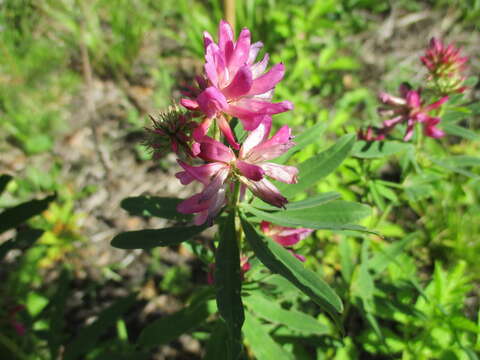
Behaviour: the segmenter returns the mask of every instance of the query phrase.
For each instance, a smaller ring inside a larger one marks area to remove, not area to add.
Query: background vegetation
[[[175,313],[206,287],[206,266],[196,257],[194,245],[129,252],[112,249],[109,242],[117,232],[165,225],[166,221],[128,207],[121,199],[144,194],[185,197],[189,194],[172,175],[178,170],[173,158],[154,163],[141,145],[142,129],[148,122],[146,114],[161,111],[180,96],[180,88],[201,70],[203,51],[201,36],[204,29],[214,34],[222,13],[220,1],[89,0],[3,0],[0,7],[0,174],[9,174],[0,179],[0,207],[19,210],[24,215],[20,222],[8,223],[8,212],[1,213],[0,230],[0,353],[18,359],[194,359],[210,353],[211,334],[221,334],[222,329],[212,329],[210,324],[194,327],[186,335],[172,333],[151,347],[147,340],[138,342],[140,330],[153,320]],[[407,145],[388,158],[358,156],[359,148],[354,149],[351,158],[318,185],[320,192],[339,191],[344,198],[372,205],[374,213],[363,225],[385,236],[318,231],[298,248],[307,258],[306,267],[323,274],[344,300],[343,336],[315,305],[273,276],[268,277],[255,265],[246,280],[276,290],[268,293],[269,304],[259,300],[249,309],[261,319],[251,318],[245,334],[252,358],[269,359],[276,347],[262,356],[262,351],[272,338],[297,359],[477,359],[480,348],[480,267],[477,259],[480,253],[479,106],[455,107],[444,120],[454,134],[439,141],[427,138],[414,154]],[[256,40],[261,39],[274,62],[284,62],[287,72],[275,95],[295,103],[295,113],[280,116],[278,121],[302,130],[324,123],[324,132],[318,142],[296,155],[298,161],[327,146],[344,133],[355,133],[360,126],[378,123],[376,93],[381,90],[395,91],[403,80],[418,86],[423,76],[418,58],[433,34],[458,44],[470,58],[468,104],[478,101],[480,1],[449,0],[425,1],[327,0],[249,0],[237,2],[237,31],[248,26]],[[270,305],[308,313],[320,322],[308,332],[268,315]],[[422,169],[405,176],[406,167],[419,163]],[[20,204],[34,200],[28,207],[35,210],[27,214]],[[26,332],[21,336],[14,324],[23,326]],[[197,241],[209,239],[207,231]]]

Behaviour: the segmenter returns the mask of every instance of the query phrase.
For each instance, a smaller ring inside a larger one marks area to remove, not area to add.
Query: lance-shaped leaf
[[[269,334],[267,330],[260,321],[256,319],[253,315],[246,311],[246,319],[244,329],[244,334],[250,349],[258,360],[264,360],[270,359],[281,360],[293,360],[293,356],[291,355],[277,343],[274,340]]]
[[[259,317],[269,321],[275,324],[281,324],[292,330],[306,334],[310,334],[319,335],[329,333],[329,328],[321,323],[316,319],[304,313],[291,309],[287,310],[283,308],[273,299],[268,299],[260,295],[252,294],[251,295],[244,297],[245,302],[250,310],[255,313]]]
[[[21,224],[32,217],[41,213],[47,209],[51,201],[53,201],[56,197],[56,195],[52,195],[40,200],[32,200],[13,207],[7,209],[3,211],[0,215],[0,233],[17,226]]]
[[[371,214],[368,206],[356,203],[344,201],[332,201],[310,208],[289,210],[270,212],[259,210],[248,204],[241,204],[242,208],[254,215],[260,220],[265,220],[279,225],[291,227],[302,227],[314,229],[344,230],[367,231],[363,226],[350,224]]]
[[[340,198],[340,194],[335,192],[327,192],[313,196],[301,201],[287,203],[285,207],[288,210],[297,210],[311,208]],[[256,208],[267,210],[278,210],[278,208],[268,204],[262,201],[257,198],[256,197],[252,203],[252,205]]]
[[[133,197],[125,198],[121,203],[121,207],[131,215],[151,217],[158,217],[177,221],[190,219],[191,215],[182,214],[177,211],[177,205],[184,200],[175,198],[148,196],[139,196],[137,197]]]
[[[353,148],[352,152],[352,156],[366,159],[386,157],[404,151],[415,148],[412,144],[408,143],[391,141],[376,141],[374,142],[358,141]]]
[[[138,341],[138,346],[146,349],[168,343],[176,339],[181,335],[195,328],[205,321],[209,314],[206,302],[205,301],[193,302],[190,306],[174,314],[160,318],[146,326],[140,334]]]
[[[173,246],[190,239],[194,236],[202,232],[208,226],[186,226],[182,227],[174,227],[159,229],[148,229],[121,233],[114,237],[111,242],[111,246],[123,249],[148,249],[161,246]]]
[[[330,314],[334,319],[338,320],[338,314],[343,311],[343,306],[340,299],[332,289],[314,272],[304,267],[301,262],[282,246],[269,238],[261,236],[249,222],[242,216],[241,220],[245,235],[248,243],[262,263],[273,272],[282,275],[300,290],[308,296]]]
[[[222,318],[226,323],[229,335],[227,345],[229,349],[227,359],[238,359],[242,351],[241,330],[244,320],[244,312],[241,297],[241,287],[242,283],[240,267],[240,254],[238,246],[235,225],[235,212],[231,211],[221,230],[219,245],[216,252],[215,261],[215,281],[217,305],[220,314]]]
[[[321,179],[329,174],[338,167],[349,154],[355,142],[355,135],[351,134],[340,138],[335,144],[325,151],[317,155],[310,158],[298,166],[299,172],[299,181],[295,184],[279,184],[278,186],[283,195],[287,197],[287,198],[299,193],[313,186]]]

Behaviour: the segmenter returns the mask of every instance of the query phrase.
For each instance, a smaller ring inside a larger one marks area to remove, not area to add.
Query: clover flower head
[[[218,125],[230,145],[237,150],[240,148],[228,123],[229,117],[238,117],[247,131],[252,131],[262,122],[271,121],[271,115],[291,110],[293,106],[291,102],[285,101],[278,103],[271,102],[275,86],[284,76],[284,64],[276,64],[269,71],[265,72],[269,58],[267,53],[261,61],[256,62],[256,57],[263,46],[262,42],[251,43],[250,31],[246,28],[243,29],[236,40],[231,26],[225,21],[220,21],[218,33],[218,43],[214,42],[213,38],[208,32],[204,32],[205,59],[206,63],[204,67],[206,78],[197,78],[198,88],[192,88],[185,94],[191,98],[181,100],[181,104],[188,109],[200,112],[205,118],[194,134],[195,140],[200,141],[205,136],[213,120],[216,119]]]
[[[404,83],[399,87],[400,97],[394,96],[384,92],[379,93],[379,100],[384,106],[378,109],[379,115],[390,118],[383,122],[383,132],[388,133],[396,126],[402,123],[406,124],[406,129],[404,141],[410,140],[413,135],[414,127],[416,123],[422,123],[424,128],[424,133],[428,136],[436,138],[442,137],[445,134],[435,126],[440,122],[440,118],[431,116],[430,113],[441,106],[448,100],[448,96],[443,97],[439,100],[426,106],[421,96],[421,89],[413,90],[408,84]]]
[[[198,157],[207,163],[199,166],[191,166],[183,162],[178,162],[184,170],[175,175],[184,186],[196,180],[205,186],[201,192],[185,200],[177,206],[177,210],[182,213],[197,213],[194,219],[195,224],[211,223],[226,203],[228,190],[235,181],[240,181],[243,193],[247,187],[255,195],[268,203],[277,207],[284,207],[288,201],[281,194],[274,184],[269,181],[267,177],[286,183],[296,183],[298,171],[295,167],[276,164],[269,161],[281,155],[294,145],[289,127],[285,126],[269,139],[268,136],[270,129],[266,124],[262,123],[248,135],[237,155],[229,148],[220,142],[209,137],[205,136],[200,144],[200,150]]]
[[[429,73],[427,77],[428,87],[433,89],[444,95],[463,92],[466,88],[463,84],[466,77],[463,73],[467,67],[468,57],[461,56],[460,49],[455,47],[454,44],[445,45],[442,41],[434,37],[430,41],[429,46],[424,54],[420,59],[427,69]]]

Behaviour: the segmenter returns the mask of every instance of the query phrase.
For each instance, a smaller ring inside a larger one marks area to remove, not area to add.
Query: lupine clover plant
[[[184,186],[196,183],[201,187],[199,192],[184,200],[158,197],[142,197],[125,199],[122,205],[127,210],[132,207],[155,208],[154,214],[177,222],[173,227],[128,232],[120,234],[113,239],[112,246],[126,249],[176,245],[187,240],[209,270],[208,282],[215,286],[207,288],[203,297],[193,299],[188,310],[184,310],[185,321],[175,333],[180,334],[206,319],[206,314],[198,315],[198,311],[214,294],[219,315],[218,326],[225,329],[222,342],[225,346],[225,358],[238,358],[242,352],[242,327],[245,320],[250,328],[257,320],[245,315],[243,300],[261,293],[247,277],[250,271],[257,272],[262,265],[285,278],[295,287],[319,305],[334,319],[338,320],[343,308],[341,300],[317,273],[303,266],[304,256],[294,250],[294,246],[317,229],[367,231],[362,226],[351,224],[370,214],[366,205],[339,200],[336,193],[315,194],[314,185],[338,166],[349,153],[355,141],[355,134],[343,136],[333,146],[296,166],[286,164],[294,154],[311,143],[316,142],[323,128],[320,123],[299,136],[294,136],[291,128],[276,121],[274,115],[292,110],[294,105],[288,100],[273,102],[274,88],[283,77],[287,67],[280,63],[268,68],[269,54],[257,59],[263,43],[252,42],[249,30],[243,29],[236,40],[231,25],[222,20],[219,25],[217,43],[210,33],[204,32],[205,63],[204,73],[196,77],[196,84],[187,87],[179,104],[153,119],[153,127],[147,130],[146,142],[157,159],[173,151],[182,170],[175,175]],[[154,346],[156,334],[164,319],[159,319],[156,327],[153,323],[143,331],[139,339],[140,344]],[[193,239],[206,228],[216,225],[217,232],[213,239],[201,245]],[[309,196],[303,201],[292,201],[307,192]]]

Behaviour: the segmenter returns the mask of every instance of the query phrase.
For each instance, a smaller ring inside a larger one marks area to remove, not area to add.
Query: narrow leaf
[[[242,282],[240,268],[240,253],[238,247],[235,225],[235,212],[231,211],[221,230],[219,245],[216,252],[215,261],[215,281],[217,305],[220,315],[227,325],[229,336],[227,345],[229,349],[227,359],[238,359],[242,351],[241,330],[244,320],[244,313],[241,295],[241,288]]]
[[[140,334],[138,341],[138,346],[145,348],[150,348],[171,342],[184,333],[188,332],[195,328],[205,321],[209,314],[205,301],[204,302],[196,303],[174,314],[160,318],[146,326]]]
[[[137,197],[131,197],[124,199],[121,203],[121,207],[131,215],[153,217],[158,217],[173,220],[187,220],[191,218],[191,215],[180,214],[177,210],[177,205],[183,200],[175,198],[148,196],[141,196]]]
[[[298,166],[299,172],[299,180],[297,184],[279,184],[279,188],[284,196],[288,198],[305,190],[313,186],[321,179],[328,175],[340,165],[349,154],[355,142],[355,135],[351,134],[340,138],[335,144],[325,151],[305,161]]]
[[[41,213],[47,209],[51,201],[53,201],[56,197],[56,195],[52,195],[40,200],[32,200],[21,204],[14,207],[8,208],[0,214],[0,233],[17,226],[21,224],[26,221],[32,217]]]
[[[369,264],[369,268],[375,272],[375,273],[379,274],[385,270],[389,263],[395,260],[395,258],[401,254],[405,248],[416,236],[415,232],[414,234],[411,234],[400,241],[397,241],[388,246],[384,249],[377,253],[370,259]]]
[[[274,241],[266,237],[261,236],[246,219],[242,218],[242,224],[247,241],[257,256],[267,268],[269,268],[272,272],[277,273],[283,276],[335,318],[339,313],[343,311],[343,306],[340,299],[332,289],[317,274],[310,270],[303,267],[302,263],[287,250]]]
[[[365,231],[366,229],[358,225],[352,225],[351,223],[370,215],[370,209],[368,206],[356,203],[343,201],[331,201],[311,208],[296,210],[289,210],[270,212],[259,210],[247,204],[241,204],[242,208],[251,213],[262,220],[266,220],[279,225],[294,227],[304,227],[314,229],[345,230],[350,230]]]
[[[121,233],[114,237],[111,242],[111,246],[123,249],[148,249],[161,246],[172,246],[177,245],[184,241],[188,240],[205,230],[207,226],[194,226],[182,227],[174,227],[159,229],[148,229]]]
[[[442,128],[446,133],[464,138],[470,140],[478,140],[479,137],[478,134],[470,130],[460,126],[453,124],[443,124]]]
[[[273,339],[262,325],[253,315],[246,311],[244,333],[245,337],[250,349],[258,360],[269,360],[273,359],[278,360],[293,360],[293,357],[277,343]]]
[[[388,141],[376,141],[374,142],[358,141],[353,148],[352,152],[352,156],[366,159],[387,157],[388,156],[413,148],[412,144],[400,142]]]
[[[311,208],[340,198],[340,194],[335,192],[329,192],[310,197],[304,200],[295,202],[291,202],[286,205],[286,210],[297,210]],[[253,206],[260,209],[271,210],[277,210],[279,209],[264,202],[259,200],[253,202]]]
[[[252,294],[244,298],[245,301],[250,310],[254,312],[259,317],[276,324],[282,324],[291,330],[294,330],[306,334],[312,334],[319,335],[328,333],[329,331],[328,327],[322,324],[316,319],[304,313],[291,309],[287,310],[282,308],[274,299],[269,300],[264,297],[259,295]]]

